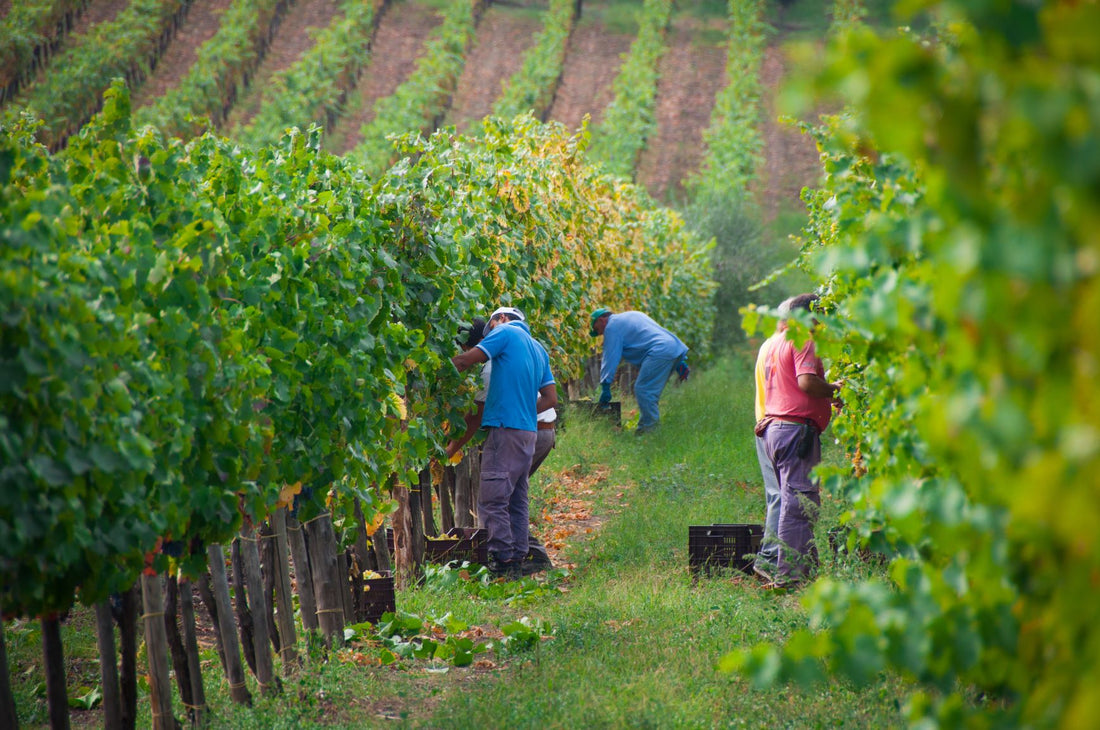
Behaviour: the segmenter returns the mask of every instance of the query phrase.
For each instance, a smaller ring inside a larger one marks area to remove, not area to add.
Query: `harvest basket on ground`
[[[713,524],[689,526],[689,566],[693,576],[719,569],[734,568],[746,573],[751,573],[755,553],[759,550],[763,533],[763,524]]]

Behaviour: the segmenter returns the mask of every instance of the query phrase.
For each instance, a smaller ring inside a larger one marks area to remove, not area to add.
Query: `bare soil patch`
[[[534,34],[541,28],[538,20],[528,14],[520,14],[498,5],[489,5],[479,24],[475,42],[469,53],[455,91],[451,106],[445,118],[445,125],[455,125],[458,131],[463,132],[471,125],[491,113],[493,103],[501,93],[503,84],[521,67],[524,53],[531,47]]]
[[[373,120],[375,103],[380,99],[390,95],[411,75],[426,40],[442,19],[433,9],[412,0],[394,0],[383,10],[371,49],[371,59],[356,88],[350,93],[348,114],[326,136],[326,145],[334,154],[344,154],[359,143],[361,127]]]
[[[238,125],[247,124],[260,109],[264,89],[273,75],[289,67],[314,45],[314,38],[311,32],[328,26],[339,13],[335,0],[299,0],[291,5],[279,23],[271,42],[256,72],[251,79],[247,92],[239,98],[225,123],[225,129],[231,129]]]
[[[648,143],[640,158],[636,178],[656,199],[670,202],[683,199],[683,183],[687,176],[698,169],[705,152],[702,134],[709,124],[715,98],[725,83],[726,50],[724,46],[702,42],[701,31],[707,29],[696,17],[680,16],[674,19],[670,34],[669,49],[661,61],[656,103],[657,134]]]
[[[800,132],[797,127],[779,121],[775,102],[779,89],[788,71],[781,46],[772,45],[767,48],[761,70],[761,83],[764,92],[762,128],[765,162],[759,183],[765,221],[773,221],[783,208],[799,209],[801,188],[818,184],[821,173],[819,154],[811,137]]]
[[[572,130],[578,129],[585,114],[591,115],[593,125],[602,118],[603,110],[613,99],[612,83],[622,63],[622,54],[627,53],[633,40],[631,35],[609,33],[602,25],[583,23],[574,29],[567,49],[560,86],[548,114],[548,119],[561,122]]]
[[[176,86],[196,61],[198,49],[215,35],[220,26],[221,17],[230,4],[231,0],[193,0],[186,20],[176,32],[152,73],[143,85],[134,93],[132,107],[137,109],[164,95]]]

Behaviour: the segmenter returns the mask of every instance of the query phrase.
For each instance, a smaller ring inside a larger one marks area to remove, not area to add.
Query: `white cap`
[[[489,317],[490,320],[499,315],[506,314],[511,316],[520,321],[525,321],[525,316],[520,309],[513,307],[499,307]]]

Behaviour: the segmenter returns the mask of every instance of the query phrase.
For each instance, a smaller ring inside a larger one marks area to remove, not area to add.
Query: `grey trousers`
[[[535,448],[529,473],[529,475],[533,475],[538,469],[554,447],[556,442],[556,429],[541,429],[537,431]]]
[[[536,441],[536,432],[495,427],[490,429],[482,451],[479,503],[479,517],[481,524],[488,532],[487,549],[501,561],[521,560],[528,552],[529,525],[528,502],[528,478]]]
[[[814,437],[809,454],[804,458],[798,458],[797,451],[802,429],[799,424],[775,421],[768,425],[764,438],[766,452],[776,471],[780,488],[780,507],[777,532],[780,543],[778,574],[780,580],[797,580],[808,576],[817,565],[817,551],[813,541],[813,525],[820,502],[819,486],[811,479],[811,470],[820,462],[821,454],[820,436]]]
[[[537,433],[536,444],[529,475],[533,476],[554,447],[556,443],[556,429],[539,429]],[[529,533],[528,542],[528,558],[542,560],[548,565],[550,559],[545,547],[537,537]]]
[[[778,566],[779,552],[778,530],[781,500],[779,480],[775,467],[768,455],[764,437],[754,437],[758,459],[763,479],[766,512],[765,513],[764,532],[760,548],[754,566],[769,575],[774,575]]]

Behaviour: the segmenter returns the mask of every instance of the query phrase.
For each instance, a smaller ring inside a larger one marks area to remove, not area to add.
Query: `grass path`
[[[591,540],[574,544],[575,573],[568,593],[525,609],[555,626],[554,638],[543,643],[539,654],[492,682],[480,682],[444,699],[431,718],[408,717],[410,726],[423,727],[770,727],[881,727],[901,724],[894,699],[897,688],[890,682],[861,691],[838,685],[806,690],[752,691],[743,680],[715,671],[716,662],[732,648],[780,638],[806,623],[796,595],[778,596],[763,592],[754,580],[739,575],[703,579],[693,586],[687,567],[687,525],[762,520],[763,497],[751,433],[752,405],[751,373],[745,360],[735,360],[699,374],[684,387],[669,386],[662,401],[662,427],[642,439],[593,422],[566,429],[559,448],[547,462],[548,472],[609,466],[609,476],[597,485],[594,510],[607,516],[607,522]],[[541,481],[551,493],[555,482],[550,475]]]

